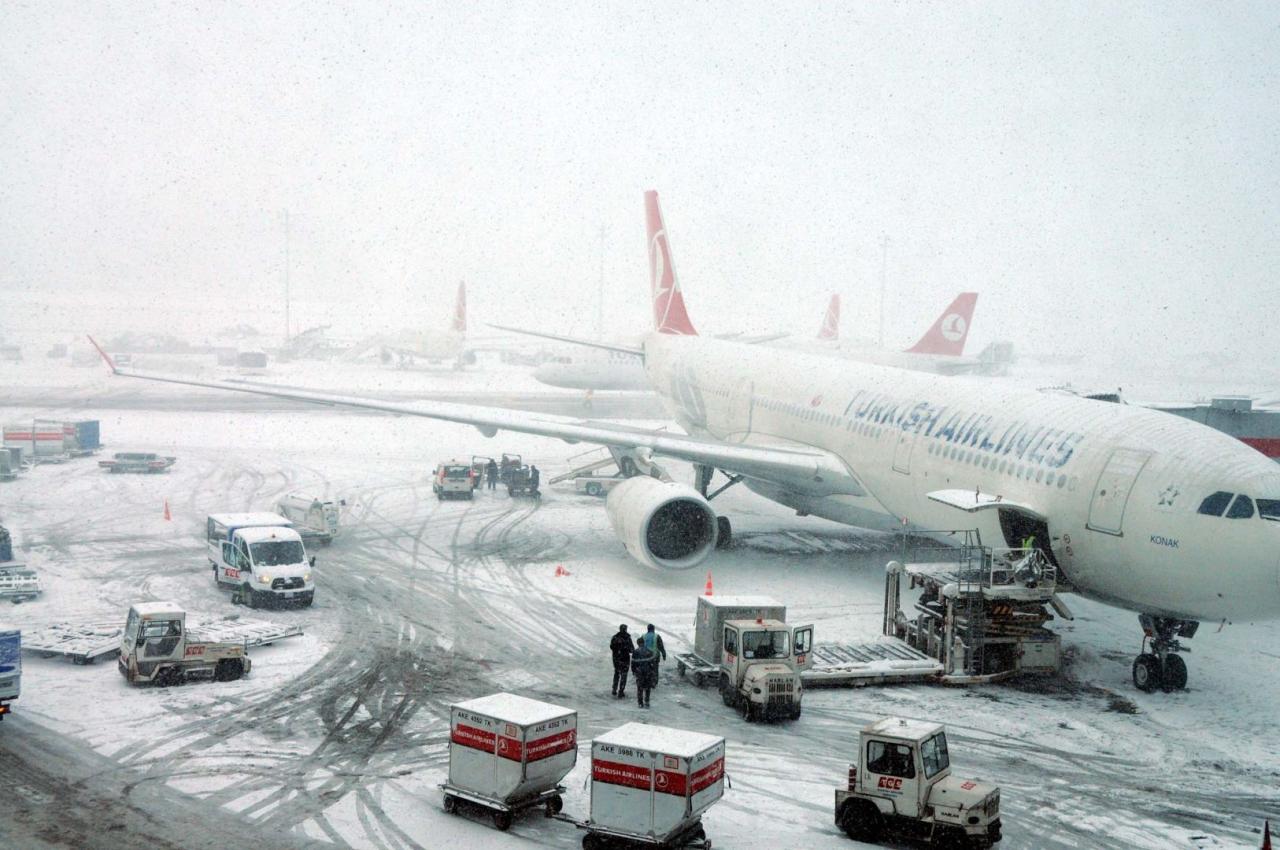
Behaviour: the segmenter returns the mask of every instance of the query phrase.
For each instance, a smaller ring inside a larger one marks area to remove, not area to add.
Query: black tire
[[[748,723],[756,722],[758,717],[756,704],[749,699],[745,699],[742,704],[743,719]]]
[[[243,603],[249,608],[254,609],[258,608],[260,604],[257,592],[250,585],[246,584],[242,588],[241,594]]]
[[[716,516],[718,536],[717,534],[716,549],[722,549],[729,548],[732,544],[732,525],[730,519],[726,516]]]
[[[588,833],[583,836],[582,844],[583,850],[602,850],[603,846],[602,840],[596,834]]]
[[[445,794],[443,798],[443,809],[446,814],[452,814],[456,813],[458,806],[457,798],[453,795],[449,794]]]
[[[677,661],[677,672],[679,677],[684,678],[686,674],[686,666],[682,661]]]
[[[865,800],[846,800],[839,813],[839,826],[853,840],[872,843],[878,839],[883,829],[883,818],[875,805]]]
[[[1138,689],[1148,693],[1157,690],[1162,686],[1163,672],[1159,659],[1155,654],[1145,653],[1138,656],[1133,663],[1132,672],[1133,682]]]
[[[180,671],[173,667],[166,667],[158,673],[154,681],[156,686],[165,688],[175,686],[182,683],[182,675]]]
[[[234,681],[240,679],[243,675],[243,663],[238,659],[222,659],[217,664],[214,677],[216,681],[223,682]]]
[[[602,491],[601,485],[596,482],[587,483],[585,490],[586,494],[595,497],[600,495]]]
[[[1181,657],[1175,654],[1166,656],[1163,673],[1162,686],[1164,691],[1168,692],[1185,689],[1187,683],[1188,675],[1186,664]]]
[[[720,677],[719,688],[722,698],[723,704],[727,707],[733,707],[736,703],[736,697],[729,683],[728,677],[722,673]]]
[[[513,822],[513,818],[511,812],[503,811],[495,811],[492,816],[494,826],[500,831],[505,831],[509,830]]]
[[[798,704],[794,709],[789,716],[791,720],[797,720],[801,718],[802,714],[802,707]]]
[[[314,595],[304,598],[303,603],[302,601],[301,606],[305,608],[311,608],[314,602]]]
[[[563,799],[560,795],[556,795],[548,799],[547,806],[547,810],[550,815],[559,814],[563,809]]]
[[[695,673],[692,678],[693,682],[696,687],[701,688],[705,685],[705,678],[704,674],[700,673]]]

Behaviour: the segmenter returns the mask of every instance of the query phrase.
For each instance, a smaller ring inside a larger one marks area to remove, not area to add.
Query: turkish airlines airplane
[[[392,352],[404,361],[423,360],[432,364],[452,364],[456,369],[474,363],[476,359],[474,349],[468,344],[466,294],[465,282],[459,282],[454,302],[451,321],[448,330],[434,330],[406,333],[394,342],[377,342],[365,348],[383,349],[385,360]]]
[[[729,530],[727,518],[717,517],[705,493],[717,468],[765,497],[799,511],[858,526],[929,534],[931,529],[977,528],[983,539],[1014,546],[1031,534],[1076,593],[1139,613],[1152,648],[1134,660],[1134,682],[1144,689],[1184,686],[1187,668],[1176,652],[1201,622],[1280,617],[1280,469],[1263,455],[1218,431],[1158,411],[1018,388],[1005,383],[919,372],[697,336],[677,282],[656,192],[645,194],[654,328],[639,347],[651,385],[687,436],[571,417],[440,402],[392,403],[363,398],[147,374],[110,365],[117,375],[471,424],[488,437],[503,429],[607,446],[646,466],[658,457],[693,462],[699,486],[636,476],[611,490],[606,505],[613,527],[634,559],[656,569],[686,569],[700,564]]]
[[[948,375],[969,374],[1004,374],[1011,362],[1012,346],[1007,343],[992,343],[978,357],[967,357],[963,355],[978,295],[972,291],[959,294],[915,345],[902,351],[886,350],[872,343],[858,340],[840,340],[840,298],[838,294],[831,295],[816,341],[791,342],[792,347],[835,355],[863,362]]]

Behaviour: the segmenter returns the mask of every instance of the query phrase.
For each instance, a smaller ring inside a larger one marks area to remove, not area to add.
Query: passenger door
[[[897,814],[909,817],[918,817],[920,808],[918,789],[920,778],[914,746],[904,742],[869,739],[866,744],[866,756],[867,779],[865,787],[869,793],[892,800]]]
[[[910,475],[911,469],[911,458],[917,437],[917,432],[915,428],[898,432],[893,459],[893,470],[901,474]]]
[[[1121,448],[1113,451],[1095,485],[1091,502],[1087,527],[1091,530],[1123,537],[1123,519],[1128,499],[1139,475],[1151,457],[1150,452]]]

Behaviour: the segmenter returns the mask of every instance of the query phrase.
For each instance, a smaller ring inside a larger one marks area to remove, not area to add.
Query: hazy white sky
[[[0,328],[39,319],[62,328],[279,326],[284,208],[292,214],[292,274],[297,324],[324,322],[351,333],[446,323],[456,280],[468,280],[474,317],[589,332],[603,251],[609,323],[620,332],[649,324],[641,192],[659,189],[693,320],[708,329],[816,331],[828,292],[844,294],[846,334],[874,333],[882,235],[889,235],[890,343],[910,343],[959,289],[981,291],[971,345],[998,336],[1061,350],[1103,347],[1161,355],[1182,350],[1276,351],[1280,284],[1280,4],[565,4],[152,4],[79,2],[0,4]]]

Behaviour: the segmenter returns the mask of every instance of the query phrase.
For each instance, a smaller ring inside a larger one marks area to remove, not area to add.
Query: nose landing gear
[[[1190,650],[1180,644],[1178,638],[1192,638],[1200,624],[1196,621],[1155,617],[1140,613],[1139,618],[1144,632],[1143,651],[1133,662],[1132,676],[1135,687],[1147,692],[1162,690],[1167,692],[1186,688],[1188,674],[1186,664],[1177,653]],[[1145,651],[1148,638],[1151,642],[1151,652]]]

